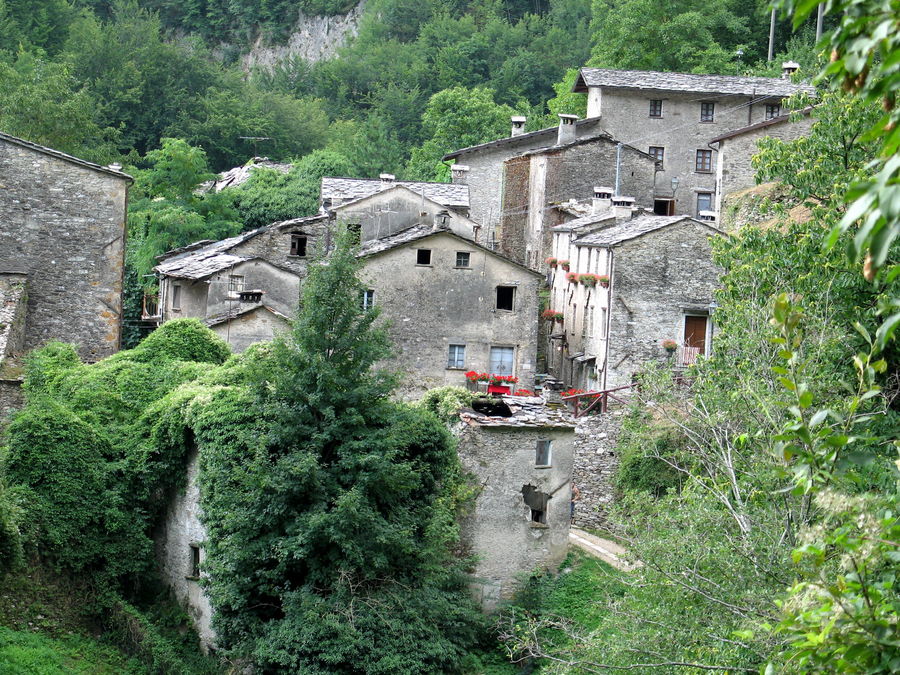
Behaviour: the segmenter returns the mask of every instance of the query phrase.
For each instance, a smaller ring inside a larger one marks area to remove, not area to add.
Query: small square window
[[[453,369],[463,369],[465,366],[465,345],[450,344],[448,352],[448,363],[447,367]]]
[[[649,111],[649,117],[654,118],[658,118],[662,117],[663,100],[650,100]]]
[[[244,276],[240,275],[229,275],[229,288],[228,286],[229,293],[239,293],[244,290]]]
[[[289,255],[293,256],[304,257],[307,255],[307,237],[303,235],[291,235],[290,251]]]
[[[196,544],[190,544],[189,547],[190,551],[189,568],[190,573],[188,578],[195,579],[199,579],[200,575],[200,546]]]
[[[781,116],[781,108],[780,104],[767,104],[765,107],[765,119],[768,120]]]
[[[703,150],[701,149],[696,151],[695,170],[696,172],[709,173],[712,171],[712,150]]]
[[[361,304],[362,310],[368,310],[372,309],[375,305],[375,299],[374,301],[375,291],[372,289],[367,289],[362,292]]]
[[[514,311],[515,287],[513,286],[498,286],[496,289],[496,309],[501,310],[510,311]]]
[[[650,146],[648,152],[655,160],[661,167],[663,163],[664,157],[664,147],[658,146]]]
[[[544,467],[551,466],[551,440],[538,440],[536,446],[535,465],[539,467]]]
[[[713,122],[714,120],[715,102],[701,102],[700,119],[701,122]]]
[[[456,267],[462,268],[466,268],[470,267],[470,252],[456,252]]]
[[[431,265],[431,257],[432,251],[429,249],[417,249],[416,254],[416,265]]]
[[[535,509],[531,508],[531,520],[533,523],[546,524],[546,510]]]

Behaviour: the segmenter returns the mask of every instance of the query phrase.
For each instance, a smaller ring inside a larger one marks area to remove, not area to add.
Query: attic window
[[[299,235],[295,234],[291,235],[290,250],[289,256],[305,257],[307,254],[307,237],[304,235]]]
[[[496,309],[501,310],[510,311],[514,311],[515,287],[513,286],[497,286],[496,291]]]
[[[700,121],[703,122],[713,122],[714,120],[715,102],[701,102]]]
[[[662,116],[663,100],[650,100],[649,113],[649,117],[654,118],[661,118]]]
[[[416,254],[416,265],[431,265],[431,257],[432,251],[429,249],[417,249]]]
[[[229,293],[240,293],[244,288],[244,275],[229,275]]]
[[[765,119],[768,120],[776,118],[781,115],[781,108],[780,104],[767,104],[765,107]]]
[[[470,268],[470,252],[466,251],[458,251],[456,254],[456,268]]]

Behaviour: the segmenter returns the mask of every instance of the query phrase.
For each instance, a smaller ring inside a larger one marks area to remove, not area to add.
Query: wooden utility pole
[[[818,43],[821,39],[823,31],[824,9],[824,3],[820,3],[818,6],[817,20],[816,27],[816,42]]]
[[[773,7],[771,14],[770,27],[769,38],[768,57],[768,61],[772,61],[774,57],[774,43],[775,29],[776,15],[776,11]]]

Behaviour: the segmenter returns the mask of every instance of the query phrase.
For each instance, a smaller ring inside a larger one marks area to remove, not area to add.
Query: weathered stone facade
[[[465,373],[469,370],[502,372],[491,365],[493,360],[503,349],[510,353],[511,373],[519,378],[519,387],[533,387],[536,360],[538,305],[537,293],[542,281],[541,276],[449,231],[434,231],[429,225],[419,232],[414,228],[393,241],[374,242],[374,248],[362,248],[363,266],[360,276],[373,292],[373,299],[388,325],[395,356],[388,365],[399,370],[404,378],[400,391],[407,398],[418,398],[428,389],[448,385],[465,386]],[[498,309],[498,291],[500,287],[510,289],[512,309]],[[449,366],[450,345],[462,348],[459,365]],[[419,250],[430,251],[429,264],[417,264]],[[467,255],[467,266],[457,265],[459,252]]]
[[[552,250],[552,227],[561,223],[563,215],[551,206],[568,200],[590,199],[597,185],[615,186],[618,174],[620,194],[635,198],[639,204],[651,205],[657,169],[655,159],[625,144],[620,149],[614,140],[603,136],[533,151],[507,161],[504,166],[506,176],[499,235],[501,253],[533,269],[545,269],[544,260]]]
[[[74,343],[83,360],[95,361],[116,352],[120,345],[127,194],[130,177],[116,170],[106,168],[0,133],[0,252],[0,271],[27,273],[29,286],[24,348],[31,349],[54,339]]]
[[[459,456],[464,469],[478,486],[478,493],[471,511],[465,515],[461,524],[461,540],[478,558],[472,587],[477,599],[488,612],[512,596],[519,587],[523,576],[536,571],[556,568],[564,559],[568,546],[575,423],[564,409],[547,409],[540,399],[525,399],[532,404],[514,403],[515,397],[503,397],[512,410],[509,417],[490,416],[472,411],[462,411],[462,422],[457,429]],[[538,464],[538,442],[548,442],[549,458],[546,464]]]
[[[27,275],[0,273],[0,428],[9,414],[21,408],[24,402],[23,393],[21,389],[22,367],[20,356],[24,353],[27,298]]]
[[[591,414],[579,418],[576,432],[573,471],[573,483],[579,490],[579,498],[575,503],[574,524],[581,528],[602,531],[611,529],[608,513],[609,507],[614,503],[616,492],[614,482],[620,459],[616,447],[625,409],[613,406],[606,414]]]

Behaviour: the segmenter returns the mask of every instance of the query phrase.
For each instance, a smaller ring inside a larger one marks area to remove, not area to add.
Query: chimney
[[[379,174],[380,181],[385,184],[389,183],[393,183],[395,180],[395,175],[386,173]]]
[[[633,215],[635,202],[635,198],[621,196],[617,196],[612,199],[612,208],[617,221],[626,221],[631,219]]]
[[[469,166],[457,164],[453,164],[451,167],[452,184],[456,184],[467,185]]]
[[[440,211],[435,215],[434,220],[433,227],[433,231],[443,230],[448,228],[447,224],[450,217],[449,211],[445,209]]]
[[[717,215],[715,211],[707,211],[706,210],[698,212],[698,220],[713,223],[715,223],[717,219]]]
[[[602,186],[593,188],[592,210],[592,214],[597,214],[610,209],[612,205],[613,188]]]
[[[115,171],[121,171],[122,169],[122,165],[118,163],[112,163],[108,165],[108,168]]]
[[[523,116],[511,116],[511,137],[516,137],[526,132],[524,131],[527,118]]]
[[[576,139],[576,128],[575,123],[578,119],[578,115],[559,114],[560,124],[559,123],[557,145],[563,145],[571,142]]]
[[[792,61],[786,61],[782,63],[782,79],[789,80],[793,74],[799,70],[800,64],[796,62]]]

